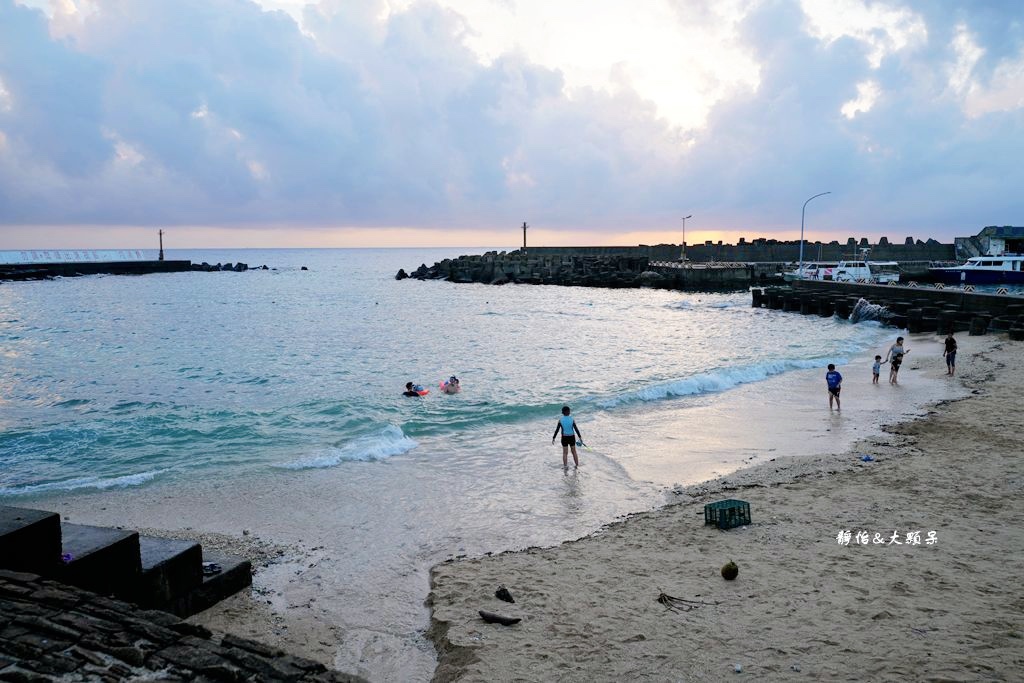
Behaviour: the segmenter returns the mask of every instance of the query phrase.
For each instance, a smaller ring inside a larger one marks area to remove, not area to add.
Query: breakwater
[[[590,248],[582,248],[583,254],[537,249],[496,252],[446,259],[429,266],[423,264],[408,274],[403,268],[396,275],[396,279],[444,279],[452,282],[500,285],[509,283],[604,287],[613,288],[645,287],[671,289],[742,289],[753,283],[766,281],[781,271],[781,264],[749,264],[743,263],[685,264],[653,260],[639,248],[608,248],[608,253],[590,253]]]
[[[687,261],[695,263],[796,263],[800,257],[800,241],[759,238],[749,241],[741,237],[737,244],[725,244],[721,241],[685,244],[685,249],[679,244],[620,246],[529,247],[528,252],[534,257],[557,256],[590,256],[613,257],[619,256],[647,258],[651,261],[679,261],[684,254]],[[902,243],[890,242],[885,236],[872,243],[866,238],[849,237],[845,242],[833,241],[825,243],[818,241],[804,241],[803,257],[805,261],[814,260],[823,261],[857,260],[863,249],[869,249],[871,260],[889,260],[904,263],[938,261],[950,261],[955,259],[955,244],[941,243],[933,239],[922,240],[908,237]]]
[[[801,281],[792,285],[752,289],[752,306],[770,308],[810,315],[850,317],[860,304],[862,311],[865,303],[876,305],[872,316],[886,323],[913,332],[934,332],[942,334],[964,330],[975,336],[991,332],[1005,332],[1013,340],[1024,340],[1024,297],[1006,295],[973,293],[960,290],[835,282]]]
[[[102,262],[73,262],[8,264],[0,265],[0,281],[42,280],[58,277],[72,277],[101,274],[116,275],[138,275],[195,271],[210,272],[221,271],[244,272],[251,269],[246,263],[211,264],[207,263],[195,264],[187,260],[153,260],[147,261]],[[255,269],[268,270],[268,266],[264,265]]]

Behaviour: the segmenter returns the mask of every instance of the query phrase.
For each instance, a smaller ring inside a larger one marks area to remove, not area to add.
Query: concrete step
[[[203,584],[202,547],[197,542],[144,536],[139,536],[139,542],[141,561],[141,575],[138,581],[134,601],[141,607],[166,610],[183,617],[173,610],[175,602]]]
[[[62,539],[62,552],[65,558],[63,565],[55,577],[64,582],[104,595],[113,595],[129,601],[135,597],[135,589],[141,576],[141,566],[139,536],[137,532],[110,528],[65,523],[61,525]]]
[[[16,507],[0,506],[0,568],[40,574],[52,574],[59,565],[61,552],[61,539],[60,516],[56,513]]]
[[[177,603],[172,611],[176,614],[191,615],[205,610],[222,600],[251,586],[252,580],[251,562],[217,552],[204,550],[202,559],[204,567],[212,563],[219,567],[220,571],[216,573],[204,573],[202,584],[194,589],[184,598]]]

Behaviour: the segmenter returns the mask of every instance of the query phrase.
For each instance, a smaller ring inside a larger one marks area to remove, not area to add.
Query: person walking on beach
[[[880,368],[882,362],[881,355],[876,355],[874,361],[872,368],[873,377],[872,378],[872,384],[879,384]]]
[[[905,349],[903,345],[904,337],[898,337],[895,344],[891,346],[887,354],[886,362],[891,362],[889,382],[894,385],[898,384],[898,372],[904,356],[909,353],[909,349]]]
[[[944,351],[947,367],[947,374],[951,376],[955,374],[955,362],[957,351],[957,343],[951,330],[944,341],[945,347]]]
[[[553,444],[560,431],[562,433],[561,442],[563,453],[563,468],[568,469],[568,454],[570,447],[572,452],[575,467],[579,467],[579,461],[576,446],[577,435],[582,443],[582,435],[574,420],[570,415],[571,411],[569,406],[563,406],[562,411],[562,415],[557,424],[552,440]]]
[[[842,375],[836,370],[834,364],[829,364],[826,377],[829,399],[829,406],[832,411],[833,402],[835,402],[836,410],[840,410],[840,395],[842,379]]]

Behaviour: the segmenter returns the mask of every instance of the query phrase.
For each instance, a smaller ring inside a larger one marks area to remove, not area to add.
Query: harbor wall
[[[863,284],[836,282],[796,281],[790,285],[751,289],[752,306],[776,309],[807,315],[836,316],[853,320],[874,319],[911,332],[933,332],[940,333],[967,331],[974,336],[991,332],[1006,332],[1011,340],[1024,340],[1024,297],[1002,294],[982,294],[955,289]]]
[[[954,244],[943,244],[933,239],[917,240],[908,236],[903,243],[890,243],[885,236],[873,245],[865,238],[856,239],[851,237],[844,243],[833,241],[828,243],[804,241],[804,260],[839,261],[857,259],[862,248],[870,249],[869,256],[870,260],[921,261],[955,261]],[[797,262],[800,257],[800,240],[783,241],[761,238],[748,242],[742,238],[738,244],[728,244],[708,242],[685,245],[685,259],[698,263],[723,262]],[[582,246],[550,247],[528,247],[527,253],[532,256],[619,256],[645,258],[655,261],[679,260],[683,250],[679,244],[586,247]]]

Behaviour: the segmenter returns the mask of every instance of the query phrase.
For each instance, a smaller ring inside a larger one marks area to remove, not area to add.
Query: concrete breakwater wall
[[[220,271],[243,272],[250,270],[249,264],[241,263],[212,264],[205,263],[195,264],[187,260],[165,260],[160,261],[90,262],[77,262],[14,264],[0,265],[0,281],[38,280],[59,277],[71,277],[101,274],[124,275],[136,275],[195,271],[210,272]],[[270,270],[264,265],[255,268],[255,270]]]
[[[554,254],[531,249],[525,253],[520,250],[509,252],[489,252],[485,254],[445,259],[429,267],[424,264],[410,273],[400,270],[395,279],[441,279],[462,283],[506,284],[511,283],[606,287],[615,288],[644,287],[672,289],[734,289],[747,287],[755,276],[752,265],[740,264],[701,265],[690,267],[653,266],[650,257],[615,253],[600,255]]]
[[[834,241],[827,243],[804,241],[803,257],[805,261],[822,261],[837,262],[841,260],[854,260],[860,257],[860,249],[870,249],[868,258],[875,261],[925,262],[930,261],[950,261],[955,259],[955,244],[944,244],[932,239],[921,241],[908,237],[903,244],[890,243],[884,236],[874,245],[864,238],[858,241],[851,237],[844,243]],[[706,242],[701,244],[686,245],[686,256],[688,260],[699,262],[728,261],[757,262],[797,262],[800,257],[800,240],[784,241],[771,240],[762,238],[749,242],[742,241],[736,245]]]
[[[955,259],[954,244],[944,244],[930,238],[923,241],[909,237],[902,243],[891,243],[884,236],[876,243],[871,243],[865,238],[857,239],[850,237],[846,242],[832,241],[827,243],[804,241],[804,261],[822,260],[827,261],[853,260],[859,258],[861,249],[868,247],[870,260],[891,260],[905,262],[951,261]],[[708,241],[684,246],[686,259],[694,263],[732,262],[760,263],[765,262],[797,262],[800,257],[800,240],[783,241],[764,238],[759,238],[749,242],[741,238],[739,244],[726,244]],[[681,244],[659,244],[658,245],[608,246],[529,247],[528,252],[533,256],[618,256],[646,258],[652,261],[675,261],[682,256]]]
[[[850,317],[861,300],[885,308],[876,317],[884,322],[911,332],[933,332],[945,334],[951,331],[966,331],[975,336],[991,332],[1006,332],[1013,340],[1024,340],[1024,297],[970,293],[961,290],[925,289],[909,287],[830,282],[812,282],[802,281],[793,285],[752,289],[752,306],[770,308],[810,315]]]

